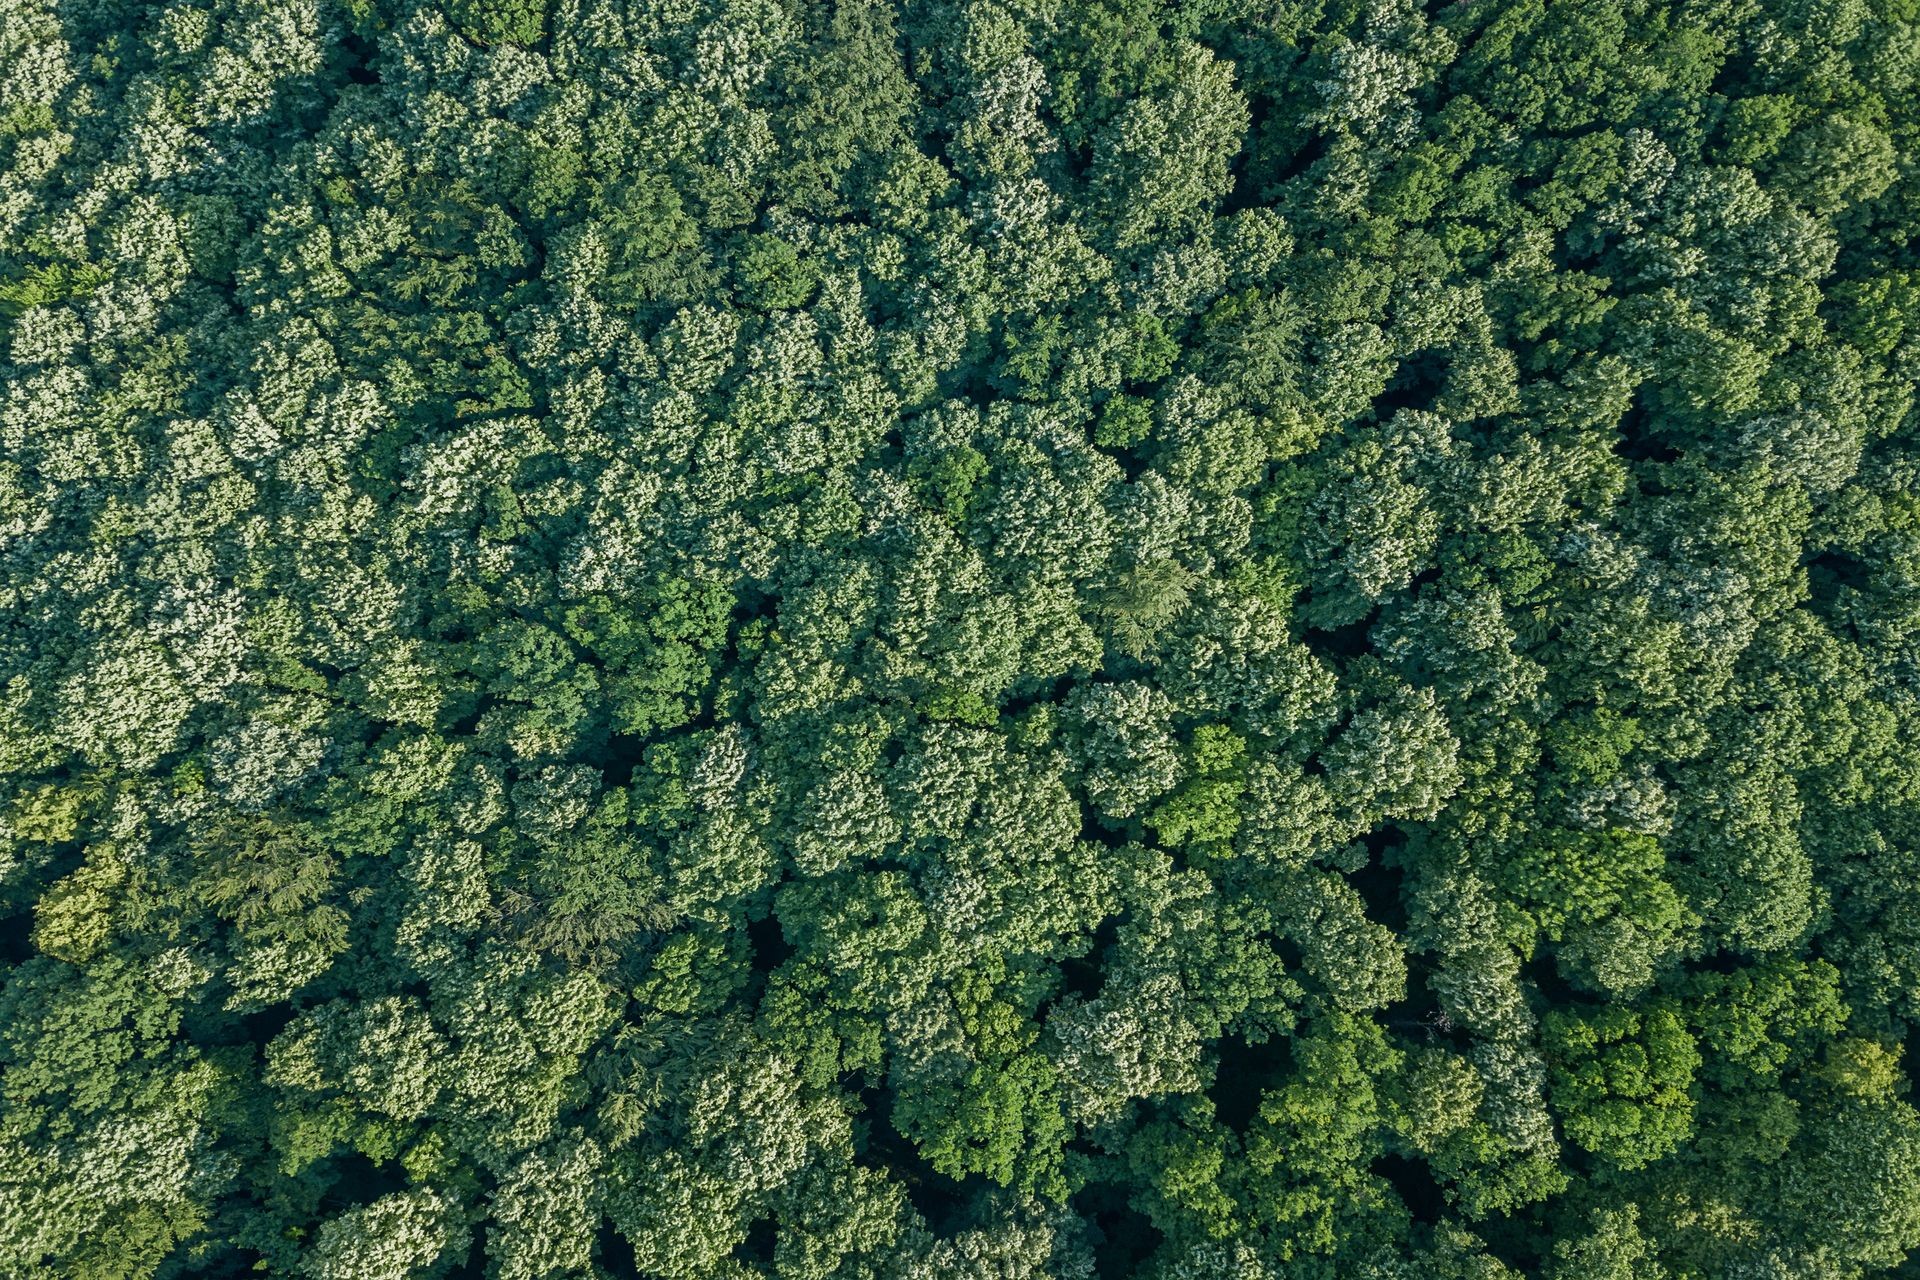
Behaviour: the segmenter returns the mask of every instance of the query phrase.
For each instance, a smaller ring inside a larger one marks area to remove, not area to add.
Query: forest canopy
[[[0,0],[0,1276],[119,1280],[281,1276],[323,1280],[1833,1280],[1920,1275],[1920,764],[1920,0]]]

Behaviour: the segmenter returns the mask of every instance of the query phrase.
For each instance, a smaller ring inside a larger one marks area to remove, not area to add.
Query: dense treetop
[[[1908,1087],[1920,992],[1920,2],[1872,0],[0,0],[0,1276],[115,1280],[200,1277],[781,1280],[1824,1280],[1920,1274],[1920,1123]]]

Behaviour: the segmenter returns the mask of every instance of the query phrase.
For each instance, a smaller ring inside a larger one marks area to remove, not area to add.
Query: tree
[[[1640,1012],[1611,1006],[1589,1015],[1554,1012],[1543,1021],[1542,1043],[1552,1067],[1551,1096],[1569,1140],[1627,1170],[1637,1169],[1672,1152],[1689,1134],[1693,1105],[1688,1093],[1701,1060],[1695,1043],[1674,1009],[1657,1004]]]
[[[582,1277],[628,1266],[661,1277],[1361,1280],[1765,1276],[1845,1280],[1912,1269],[1920,1194],[1902,1050],[1920,1024],[1920,788],[1911,762],[1920,613],[1920,242],[1915,0],[1231,4],[1122,0],[642,4],[619,0],[13,1],[0,33],[0,1275],[160,1280],[189,1275]]]

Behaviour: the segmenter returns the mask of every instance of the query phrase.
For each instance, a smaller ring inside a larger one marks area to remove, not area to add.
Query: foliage
[[[0,1213],[0,1275],[29,1277],[988,1278],[1810,1277],[1909,1275],[1920,1240],[1920,1124],[1908,1088],[1920,1011],[1920,499],[1920,7],[1910,1],[1192,0],[11,0],[0,8]]]

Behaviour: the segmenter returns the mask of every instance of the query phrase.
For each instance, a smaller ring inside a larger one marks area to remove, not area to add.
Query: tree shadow
[[[1093,1240],[1094,1274],[1102,1280],[1128,1280],[1140,1274],[1144,1263],[1160,1246],[1164,1237],[1148,1218],[1130,1205],[1128,1188],[1119,1184],[1099,1182],[1090,1184],[1071,1198],[1070,1205],[1090,1227]]]
[[[1388,1154],[1375,1158],[1370,1171],[1391,1185],[1416,1223],[1431,1224],[1438,1222],[1444,1213],[1446,1200],[1443,1190],[1424,1161],[1394,1154]]]
[[[1207,1091],[1219,1124],[1241,1134],[1255,1118],[1266,1089],[1289,1074],[1293,1066],[1292,1044],[1289,1037],[1277,1035],[1259,1044],[1252,1044],[1239,1034],[1221,1038],[1216,1047],[1218,1056],[1214,1081]]]

